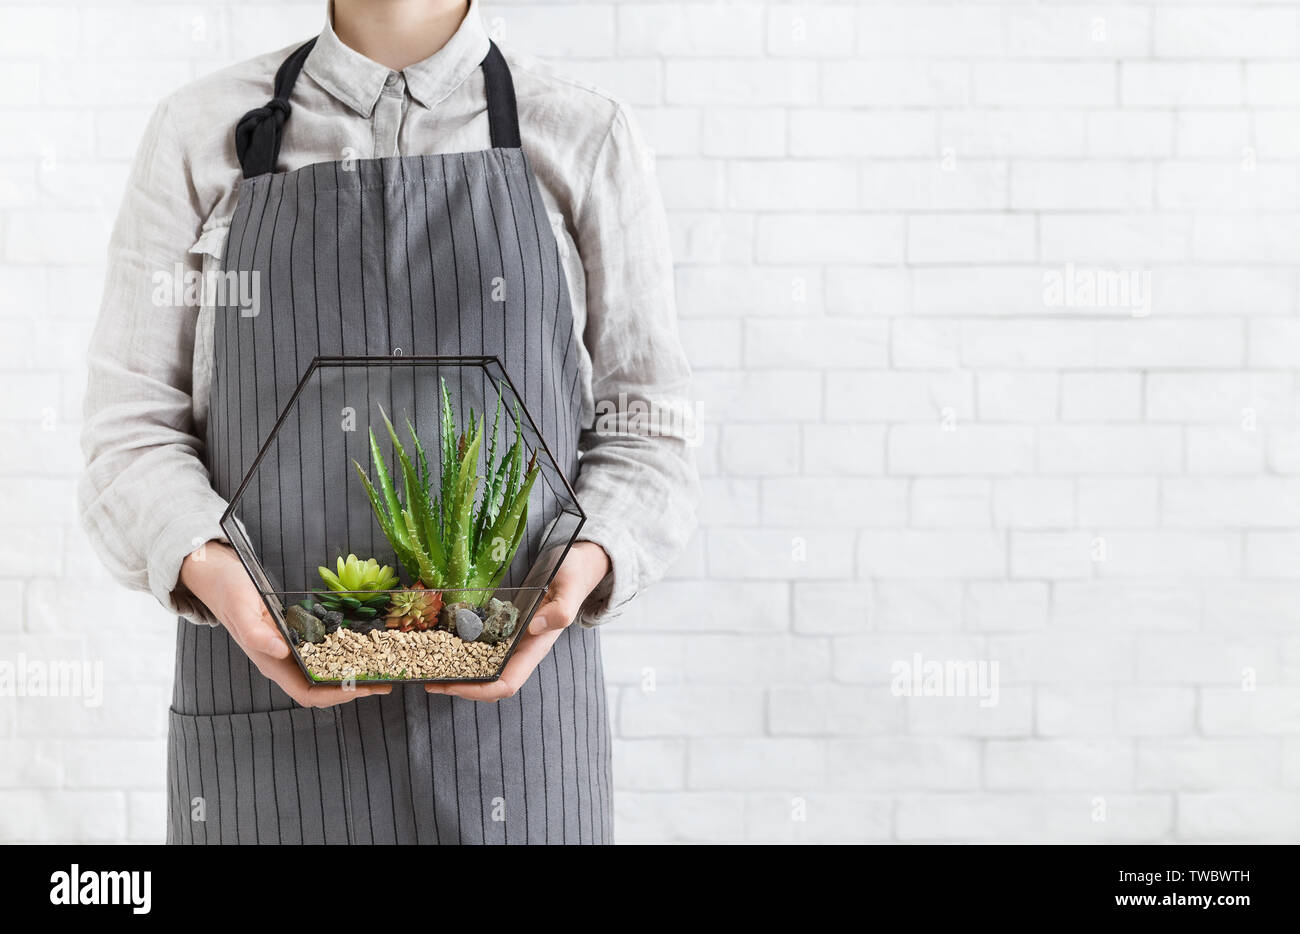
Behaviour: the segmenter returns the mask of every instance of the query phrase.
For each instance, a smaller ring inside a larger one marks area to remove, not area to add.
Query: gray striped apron
[[[537,184],[520,145],[515,99],[507,65],[494,45],[484,61],[492,148],[448,155],[418,155],[310,165],[288,173],[273,172],[292,85],[312,42],[291,54],[277,74],[274,101],[242,119],[236,133],[244,174],[223,257],[223,270],[260,274],[260,314],[242,317],[236,304],[218,308],[213,330],[213,368],[206,455],[215,491],[230,499],[310,361],[317,355],[481,354],[499,357],[560,467],[574,478],[578,468],[579,400],[576,339],[564,271]],[[570,626],[516,696],[492,705],[428,693],[419,685],[397,685],[391,693],[324,709],[302,708],[256,670],[224,630],[179,621],[174,692],[168,732],[168,843],[600,843],[612,840],[608,714],[597,631]],[[349,532],[368,539],[372,517],[357,510]],[[305,497],[282,496],[279,507],[292,523]],[[297,555],[312,568],[322,556]]]

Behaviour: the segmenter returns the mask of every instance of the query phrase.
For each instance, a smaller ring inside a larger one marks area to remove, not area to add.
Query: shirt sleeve
[[[88,352],[88,376],[81,441],[86,464],[78,490],[80,519],[93,547],[114,577],[132,589],[150,591],[166,608],[197,623],[217,623],[206,608],[177,582],[184,557],[209,540],[226,540],[218,523],[227,503],[212,489],[195,423],[191,396],[197,308],[184,305],[185,288],[172,288],[175,278],[200,273],[199,258],[189,253],[203,223],[179,131],[165,100],[154,112],[136,156],[108,248],[107,274],[101,307]]]
[[[589,189],[576,210],[576,241],[585,272],[587,315],[584,339],[591,361],[595,422],[580,435],[581,461],[575,491],[588,518],[578,538],[602,545],[613,568],[584,604],[578,621],[589,626],[613,620],[639,590],[661,577],[695,531],[699,486],[693,451],[697,436],[689,394],[691,371],[677,332],[671,252],[667,224],[654,172],[653,156],[628,112],[619,107],[595,163]]]

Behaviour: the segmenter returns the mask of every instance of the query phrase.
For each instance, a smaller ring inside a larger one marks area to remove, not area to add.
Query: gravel
[[[374,630],[364,635],[347,629],[340,629],[325,636],[320,644],[305,643],[299,648],[303,661],[317,681],[331,681],[354,677],[359,681],[381,678],[408,679],[456,679],[492,677],[498,674],[509,645],[468,642],[451,633],[439,630],[402,632],[397,630]]]

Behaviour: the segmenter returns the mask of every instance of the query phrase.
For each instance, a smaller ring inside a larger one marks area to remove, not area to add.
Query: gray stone
[[[322,621],[302,607],[297,605],[291,605],[286,612],[286,625],[296,633],[303,642],[319,643],[324,641],[325,635],[325,628]]]
[[[457,635],[466,642],[472,642],[478,639],[484,629],[484,622],[472,610],[461,608],[456,611],[455,618],[455,623]]]
[[[336,632],[344,623],[346,615],[340,610],[329,608],[318,602],[312,605],[310,613],[323,623],[325,634]]]
[[[330,609],[320,603],[314,603],[311,610],[312,614],[323,622],[325,633],[332,633],[337,631],[344,622],[345,617],[342,611],[335,609]]]
[[[475,611],[474,607],[471,603],[461,601],[444,603],[439,615],[439,626],[449,632],[457,632],[457,614],[462,610]]]
[[[480,641],[493,644],[503,641],[513,635],[518,622],[519,610],[514,604],[493,597],[489,602]]]

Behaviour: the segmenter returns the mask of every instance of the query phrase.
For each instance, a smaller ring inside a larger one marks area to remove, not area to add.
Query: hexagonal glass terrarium
[[[572,488],[496,357],[392,357],[317,357],[310,365],[233,497],[221,523],[305,674],[313,681],[488,681],[498,678],[585,520]]]

